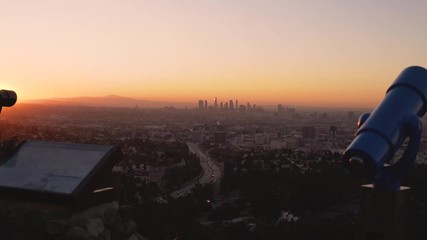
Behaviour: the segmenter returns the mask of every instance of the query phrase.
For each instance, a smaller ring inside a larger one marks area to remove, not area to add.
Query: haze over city
[[[427,1],[421,0],[202,0],[15,0],[0,2],[0,223],[0,239],[18,240],[27,239],[195,240],[368,239],[425,240],[427,235],[427,144],[427,102],[427,14]]]
[[[403,68],[412,65],[426,66],[427,36],[425,29],[427,3],[423,1],[228,1],[36,1],[21,0],[0,2],[0,28],[2,32],[0,42],[0,88],[16,90],[21,101],[62,97],[121,95],[120,96],[157,101],[196,103],[198,99],[228,99],[232,97],[262,104],[287,104],[341,107],[373,107],[380,101],[389,85]]]

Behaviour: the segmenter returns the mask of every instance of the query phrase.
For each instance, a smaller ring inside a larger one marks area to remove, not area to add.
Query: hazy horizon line
[[[71,106],[74,100],[78,100],[73,103],[80,104],[92,104],[89,102],[85,102],[81,100],[87,99],[100,100],[104,98],[116,98],[124,100],[135,101],[141,101],[153,104],[166,104],[163,106],[158,106],[159,108],[166,107],[170,106],[174,104],[179,105],[177,108],[197,108],[198,100],[207,100],[205,99],[196,99],[193,101],[165,100],[155,100],[135,97],[131,97],[123,96],[115,94],[107,94],[109,95],[97,96],[86,96],[64,97],[38,98],[40,99],[29,99],[17,100],[21,103],[32,104],[40,104],[45,105],[46,103],[52,105],[56,104],[47,102],[54,102],[56,101],[66,103]],[[337,109],[361,110],[372,109],[375,107],[369,106],[343,106],[321,105],[317,105],[305,104],[276,102],[277,103],[268,102],[259,104],[254,102],[250,105],[262,106],[260,107],[271,109],[277,108],[277,105],[280,104],[285,107],[298,108],[330,109]],[[113,104],[105,99],[104,103],[100,102],[96,104],[105,104],[106,107],[116,107],[121,104]],[[209,105],[213,106],[214,101],[208,101]],[[247,101],[241,101],[245,103],[239,105],[247,105]],[[139,107],[144,108],[144,105]],[[218,105],[219,103],[222,101],[218,101]]]

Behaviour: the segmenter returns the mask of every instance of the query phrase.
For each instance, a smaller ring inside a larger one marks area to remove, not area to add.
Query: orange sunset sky
[[[221,101],[236,99],[261,104],[284,104],[339,107],[374,107],[382,98],[389,85],[405,67],[412,65],[427,66],[427,1],[363,0],[310,0],[256,0],[155,0],[151,1],[67,0],[14,0],[0,2],[0,88],[16,90],[20,101],[58,97],[118,95],[151,100],[189,102],[216,97]]]

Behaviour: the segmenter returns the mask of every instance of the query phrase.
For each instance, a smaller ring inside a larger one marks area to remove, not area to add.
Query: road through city
[[[210,157],[206,153],[201,150],[199,145],[191,142],[187,142],[188,147],[190,152],[198,156],[200,160],[200,162],[202,169],[202,173],[198,177],[191,181],[183,185],[181,188],[174,191],[170,194],[171,197],[176,198],[182,197],[190,193],[197,183],[202,185],[210,183],[214,183],[220,179],[222,175],[221,167]]]

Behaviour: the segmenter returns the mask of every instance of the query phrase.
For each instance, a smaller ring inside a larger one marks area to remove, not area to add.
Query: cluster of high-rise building
[[[239,101],[237,98],[235,101],[231,100],[223,102],[219,102],[217,97],[215,97],[212,104],[210,106],[207,100],[199,100],[198,103],[198,109],[203,110],[230,110],[235,111],[239,110],[240,111],[245,111],[256,110],[263,109],[255,104],[246,103],[248,104],[243,104],[239,105]]]
[[[216,96],[214,99],[213,105],[208,105],[208,101],[206,100],[199,100],[198,103],[198,109],[222,109],[237,110],[238,102],[237,98],[234,103],[233,99],[225,102],[219,102],[218,104],[218,99]]]
[[[289,113],[294,113],[296,112],[295,108],[291,108],[283,106],[282,104],[278,104],[277,107],[277,113],[281,114],[286,112]]]

